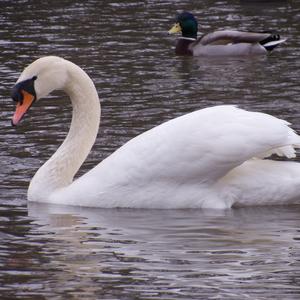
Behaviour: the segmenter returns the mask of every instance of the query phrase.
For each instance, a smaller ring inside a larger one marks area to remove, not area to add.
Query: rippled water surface
[[[80,172],[83,173],[134,136],[164,121],[194,110],[218,104],[237,104],[243,108],[270,113],[293,123],[293,127],[300,133],[300,73],[300,3],[296,1],[237,1],[119,1],[56,1],[4,1],[0,1],[0,75],[1,79],[0,142],[0,299],[300,299],[300,207],[242,208],[222,212],[195,210],[167,210],[87,209],[27,204],[26,193],[29,181],[41,163],[48,159],[65,137],[70,123],[71,112],[68,98],[60,91],[36,104],[18,128],[11,128],[10,122],[14,105],[9,98],[10,90],[24,66],[40,56],[58,55],[71,60],[85,69],[94,81],[101,99],[102,111],[101,127],[96,144]],[[176,10],[191,10],[198,16],[201,31],[205,32],[221,28],[238,28],[244,30],[276,30],[289,40],[267,57],[210,60],[204,59],[175,57],[173,53],[175,38],[165,34],[173,22]]]

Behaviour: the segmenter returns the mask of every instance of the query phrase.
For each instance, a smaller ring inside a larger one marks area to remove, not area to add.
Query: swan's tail
[[[285,156],[288,158],[295,158],[296,156],[296,149],[300,148],[300,137],[291,127],[288,133],[288,142],[291,144],[286,146],[280,147],[282,155],[280,156]]]
[[[296,156],[296,149],[300,148],[300,137],[293,129],[289,128],[289,130],[287,134],[287,137],[285,141],[283,141],[284,146],[280,146],[280,147],[272,149],[269,151],[263,153],[259,158],[265,158],[270,156],[273,154],[275,154],[281,157],[291,158],[295,158]],[[289,125],[289,123],[285,121],[286,125]]]

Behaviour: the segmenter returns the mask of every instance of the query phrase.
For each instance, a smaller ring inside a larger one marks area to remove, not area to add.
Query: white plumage
[[[300,137],[289,127],[287,122],[263,113],[249,112],[233,106],[217,106],[199,110],[167,122],[144,133],[131,140],[83,176],[73,181],[73,177],[88,154],[95,140],[99,125],[100,111],[99,100],[94,85],[84,71],[72,63],[57,57],[46,57],[36,61],[24,70],[18,82],[37,75],[35,86],[37,98],[49,92],[49,85],[52,89],[57,85],[69,94],[74,108],[70,131],[65,141],[49,161],[42,166],[31,181],[27,198],[32,201],[98,207],[170,208],[229,208],[233,205],[258,205],[300,203],[300,165],[295,162],[265,160],[261,159],[273,153],[288,157],[295,157],[294,147],[300,146]],[[55,74],[59,74],[59,80]]]

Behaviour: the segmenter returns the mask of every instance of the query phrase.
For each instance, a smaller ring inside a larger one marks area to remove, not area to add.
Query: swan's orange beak
[[[17,102],[16,109],[12,119],[12,125],[14,126],[18,124],[21,120],[25,114],[29,109],[33,103],[35,99],[35,96],[24,90],[22,90],[20,91],[23,96],[23,98],[21,102]]]
[[[13,126],[17,125],[21,120],[25,114],[30,108],[36,99],[36,94],[34,86],[34,82],[37,78],[37,76],[33,76],[32,78],[18,82],[13,88],[11,92],[11,96],[14,102],[16,102],[16,109],[11,122]]]

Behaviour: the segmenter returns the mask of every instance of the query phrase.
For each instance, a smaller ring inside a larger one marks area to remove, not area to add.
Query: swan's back
[[[179,182],[194,180],[198,182],[205,182],[214,181],[223,176],[234,167],[253,157],[265,157],[275,153],[289,157],[294,157],[295,153],[293,145],[300,145],[300,138],[288,127],[289,123],[266,114],[246,111],[233,106],[216,106],[191,113],[166,122],[132,139],[106,159],[110,164],[114,163],[116,168],[113,172],[123,171],[128,175],[132,168],[136,171],[130,175],[140,178],[142,173],[145,180],[154,177],[163,180],[175,180]],[[93,172],[100,172],[107,161],[103,162],[94,168]]]

